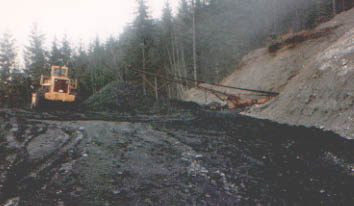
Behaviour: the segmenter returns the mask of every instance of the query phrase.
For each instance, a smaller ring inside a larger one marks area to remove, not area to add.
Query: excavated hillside
[[[280,92],[279,96],[265,104],[254,106],[245,113],[255,117],[269,119],[288,124],[311,126],[333,131],[348,138],[354,138],[354,38],[354,9],[338,14],[334,19],[319,26],[311,31],[306,31],[295,34],[288,34],[269,47],[256,50],[244,57],[241,63],[234,73],[220,83],[226,85]],[[210,94],[193,89],[187,92],[185,99],[204,104],[219,100]],[[236,91],[221,90],[225,92],[232,93]]]

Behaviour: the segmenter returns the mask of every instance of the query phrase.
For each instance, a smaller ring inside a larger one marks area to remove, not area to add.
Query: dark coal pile
[[[132,112],[144,110],[145,111],[153,107],[155,101],[154,101],[153,97],[148,96],[144,96],[141,88],[136,86],[132,84],[119,82],[113,82],[105,87],[85,101],[84,105],[87,109],[95,111],[110,111],[127,112],[131,113]]]
[[[55,113],[47,114],[53,120],[30,120],[26,111],[0,111],[1,134],[0,139],[0,205],[18,202],[14,205],[98,205],[218,205],[267,206],[282,205],[286,206],[321,205],[331,206],[342,205],[354,205],[354,143],[331,132],[324,132],[316,128],[295,127],[224,112],[210,112],[199,110],[183,114],[156,115],[116,116],[114,121],[85,121],[72,119],[68,121],[55,121]],[[191,109],[193,105],[176,103],[179,107]],[[97,113],[96,119],[103,117]],[[94,112],[89,115],[94,119]]]
[[[122,113],[135,114],[139,114],[143,113],[148,114],[162,114],[187,111],[192,111],[200,109],[199,105],[195,103],[176,100],[161,99],[157,102],[154,97],[148,95],[144,96],[141,88],[136,86],[128,83],[113,82],[102,89],[97,93],[92,96],[83,103],[83,108],[92,111],[118,112]]]

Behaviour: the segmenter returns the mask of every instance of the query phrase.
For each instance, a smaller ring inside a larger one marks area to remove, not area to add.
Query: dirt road
[[[113,114],[94,113],[78,114],[44,113],[33,113],[21,110],[0,110],[0,205],[41,205],[45,206],[92,205],[255,205],[354,205],[354,143],[330,132],[324,132],[314,128],[292,127],[229,113],[196,110],[188,112],[159,115],[142,115],[128,116]]]

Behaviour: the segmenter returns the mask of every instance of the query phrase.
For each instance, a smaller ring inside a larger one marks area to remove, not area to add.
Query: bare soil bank
[[[322,34],[295,44],[285,45],[274,53],[269,53],[268,48],[259,49],[249,54],[243,58],[242,62],[235,72],[220,83],[227,85],[280,92],[280,96],[261,106],[256,106],[252,108],[245,114],[260,118],[271,119],[279,122],[297,125],[313,126],[327,130],[333,131],[348,138],[354,138],[354,20],[354,8],[337,16],[332,20],[321,25],[308,34]],[[197,90],[193,89],[187,92],[185,99],[205,104],[218,100],[213,96]],[[225,91],[231,93],[235,91]],[[328,30],[327,34],[323,33]]]

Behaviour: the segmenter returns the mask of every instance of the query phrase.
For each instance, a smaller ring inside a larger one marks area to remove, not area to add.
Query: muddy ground
[[[293,127],[268,121],[255,119],[230,112],[212,112],[194,108],[186,111],[147,115],[139,114],[88,113],[43,112],[38,113],[22,110],[0,110],[0,205],[52,206],[87,205],[234,205],[250,206],[299,205],[354,205],[354,143],[331,132],[325,132],[315,128]]]

